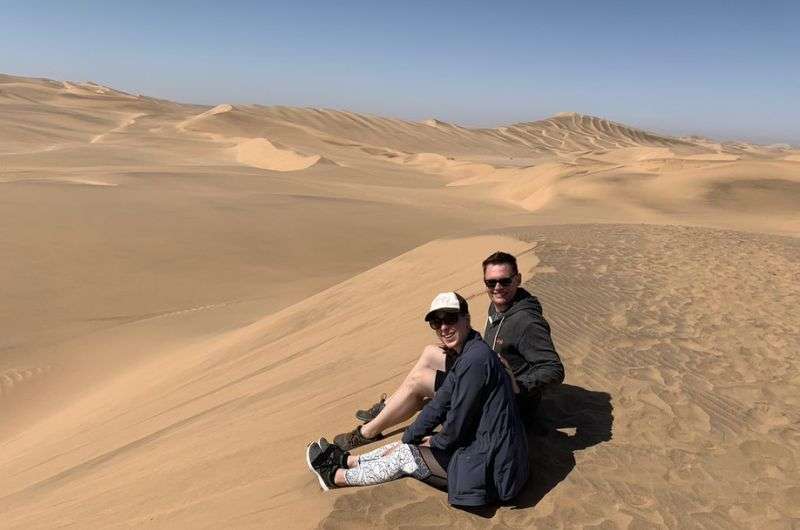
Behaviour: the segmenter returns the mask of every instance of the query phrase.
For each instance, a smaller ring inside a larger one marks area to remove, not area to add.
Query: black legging
[[[444,451],[426,446],[418,446],[419,454],[432,474],[422,481],[438,489],[447,491],[447,473],[446,469],[449,463],[451,455]]]

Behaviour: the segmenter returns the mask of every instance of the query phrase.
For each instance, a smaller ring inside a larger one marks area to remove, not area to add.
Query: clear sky
[[[561,111],[578,111],[657,131],[675,134],[697,133],[722,138],[800,144],[800,1],[602,0],[544,2],[536,1],[326,1],[282,2],[230,1],[42,2],[0,2],[0,73],[79,81],[90,80],[128,91],[180,101],[206,104],[249,103],[328,107],[415,120],[433,117],[467,126],[492,126],[540,119]]]

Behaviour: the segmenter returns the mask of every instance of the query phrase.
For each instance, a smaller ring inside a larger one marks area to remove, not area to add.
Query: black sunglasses
[[[511,285],[514,279],[514,276],[510,277],[495,279],[485,279],[484,282],[486,286],[490,289],[494,289],[498,283],[503,287],[507,287]]]
[[[452,312],[448,312],[443,314],[442,316],[433,316],[429,319],[429,323],[432,329],[437,330],[444,324],[451,326],[457,323],[461,313]]]

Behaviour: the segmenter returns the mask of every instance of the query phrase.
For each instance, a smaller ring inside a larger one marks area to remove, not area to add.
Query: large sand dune
[[[495,129],[472,129],[432,119],[421,123],[322,109],[240,105],[196,106],[125,93],[99,85],[0,75],[0,396],[0,528],[231,527],[289,527],[792,528],[800,519],[800,402],[800,244],[800,155],[797,150],[653,134],[603,119],[571,113]],[[533,477],[516,504],[472,514],[448,508],[444,495],[409,479],[373,488],[322,493],[301,458],[305,441],[353,427],[352,413],[396,386],[431,336],[420,317],[436,291],[455,288],[470,298],[476,327],[481,329],[487,304],[480,285],[480,260],[497,248],[518,253],[530,289],[540,296],[568,371],[566,384],[544,402],[550,435],[530,438]]]

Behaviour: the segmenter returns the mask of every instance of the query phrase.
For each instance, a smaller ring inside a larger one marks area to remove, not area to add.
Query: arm
[[[526,326],[520,339],[518,347],[519,353],[526,361],[526,365],[513,375],[525,393],[529,393],[534,389],[540,389],[563,382],[564,376],[564,368],[559,356],[553,344],[548,323],[543,317],[537,317]]]
[[[451,450],[458,446],[458,442],[471,435],[480,417],[480,411],[484,402],[483,396],[488,375],[488,368],[486,362],[478,358],[465,358],[454,368],[451,379],[452,383],[452,391],[450,399],[450,407],[442,426],[441,432],[433,435],[430,440],[430,446],[444,450]]]
[[[498,353],[497,355],[499,360],[504,368],[510,379],[512,385],[512,389],[514,394],[520,394],[520,389],[517,382],[514,374],[508,362],[502,355]]]

